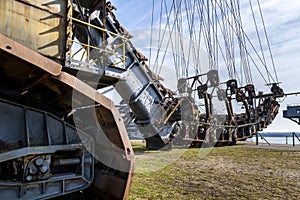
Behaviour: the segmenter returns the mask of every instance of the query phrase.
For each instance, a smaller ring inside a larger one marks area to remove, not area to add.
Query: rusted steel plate
[[[27,47],[44,55],[60,60],[65,58],[66,32],[67,0],[2,0],[0,2],[0,32],[10,38],[22,44]]]
[[[62,82],[73,88],[82,94],[83,94],[96,102],[100,104],[111,112],[113,117],[112,119],[109,119],[109,121],[113,121],[116,123],[116,127],[120,133],[120,135],[122,138],[123,143],[124,147],[128,152],[127,156],[129,160],[132,159],[133,151],[127,134],[126,129],[121,116],[119,112],[114,105],[113,101],[109,99],[100,93],[96,90],[80,80],[73,76],[65,72],[61,72],[61,74],[56,78]]]
[[[65,84],[98,103],[102,105],[102,109],[100,108],[95,112],[100,125],[105,124],[101,128],[117,148],[121,148],[123,151],[122,155],[126,156],[129,165],[127,169],[128,170],[128,177],[126,183],[123,199],[128,199],[129,193],[130,188],[133,176],[134,164],[134,154],[127,134],[126,129],[121,116],[119,112],[115,107],[113,102],[109,99],[85,83],[73,76],[65,72],[63,72],[56,78]],[[106,185],[108,184],[110,189],[112,183],[103,183]],[[109,127],[107,129],[105,125]],[[113,149],[115,147],[110,147]],[[110,153],[113,154],[113,151]]]
[[[0,58],[3,58],[3,62],[0,68],[7,70],[9,70],[13,77],[5,77],[10,84],[15,80],[15,76],[19,76],[19,71],[26,66],[29,76],[32,76],[31,71],[39,71],[40,80],[37,80],[34,84],[42,86],[46,89],[41,92],[45,92],[57,90],[56,96],[49,100],[52,104],[46,104],[47,106],[51,106],[51,109],[61,108],[59,104],[67,104],[66,111],[69,111],[72,104],[70,96],[72,93],[77,91],[84,101],[79,103],[86,103],[86,101],[93,103],[100,104],[93,113],[92,119],[98,121],[93,128],[102,130],[106,137],[96,134],[97,149],[97,154],[95,150],[95,156],[103,157],[108,160],[107,166],[113,165],[121,165],[119,169],[126,170],[128,177],[121,182],[123,193],[119,193],[124,199],[128,199],[129,190],[132,178],[134,163],[134,154],[122,119],[119,112],[114,106],[113,102],[93,88],[75,77],[65,72],[61,72],[61,66],[52,60],[14,41],[0,34]],[[40,93],[35,93],[34,88],[30,87],[24,95],[32,93],[32,95]],[[18,65],[14,65],[10,64],[15,60],[19,60]],[[37,106],[37,108],[44,109],[43,104]],[[111,187],[111,183],[105,183],[107,187]],[[115,159],[119,162],[110,162]],[[54,101],[58,96],[59,101]],[[100,139],[107,139],[104,141]]]
[[[49,59],[30,49],[0,34],[0,49],[5,52],[9,54],[13,55],[33,65],[38,67],[43,70],[55,76],[58,76],[61,72],[62,66],[55,62],[50,59]]]

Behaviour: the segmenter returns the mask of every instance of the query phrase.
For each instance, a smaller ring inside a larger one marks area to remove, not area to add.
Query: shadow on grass
[[[132,141],[131,144],[135,154],[142,154],[148,152],[154,152],[158,150],[150,150],[146,148],[146,142],[142,141]],[[225,146],[219,146],[217,145],[213,146],[208,144],[204,144],[200,146],[202,147],[191,147],[187,145],[173,145],[172,149],[169,149],[171,150],[178,149],[176,150],[187,149],[200,149],[200,148],[204,149],[208,149],[216,147],[218,148],[227,147]],[[245,143],[237,143],[234,145],[227,145],[230,146],[234,146],[238,147],[239,146],[245,146]],[[160,150],[162,151],[166,151],[166,150]]]
[[[135,154],[141,154],[147,152],[145,151],[149,151],[146,147],[146,143],[144,142],[131,142],[132,147]]]

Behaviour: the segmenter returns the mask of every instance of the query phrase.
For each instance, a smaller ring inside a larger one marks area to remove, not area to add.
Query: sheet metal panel
[[[0,33],[1,33],[15,41],[20,43],[27,47],[44,55],[50,57],[57,59],[65,59],[66,30],[67,0],[0,0]]]
[[[284,112],[283,117],[286,118],[300,118],[300,105],[295,105],[297,106],[287,106],[287,110],[284,111],[283,114]]]

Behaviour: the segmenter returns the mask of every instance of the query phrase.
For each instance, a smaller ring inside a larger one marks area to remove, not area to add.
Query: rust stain
[[[29,1],[21,0],[12,0],[10,1],[0,1],[0,8],[2,15],[0,15],[1,19],[0,32],[1,33],[22,44],[31,49],[49,57],[55,58],[59,60],[64,59],[65,55],[64,51],[65,47],[65,43],[66,31],[65,32],[66,21],[64,20],[66,13],[64,13],[65,5],[63,0],[59,0],[51,7],[51,0],[33,0]],[[17,22],[17,25],[13,25]]]
[[[50,59],[49,59],[30,49],[0,34],[0,47],[3,51],[13,55],[26,61],[42,69],[55,76],[58,76],[61,72],[62,66],[55,62]]]
[[[59,13],[59,11],[53,9],[49,6],[48,6],[45,4],[41,5],[44,7],[38,6],[40,5],[33,4],[30,2],[26,0],[14,0],[16,1],[29,6],[35,8],[39,9],[46,12],[50,13],[58,17],[64,17],[63,14]]]

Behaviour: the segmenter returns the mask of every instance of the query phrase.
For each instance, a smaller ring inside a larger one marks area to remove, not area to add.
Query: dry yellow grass
[[[147,151],[143,143],[133,143],[136,156],[136,173],[134,177],[130,195],[130,199],[234,199],[300,199],[300,151],[282,150],[274,150],[259,148],[251,148],[244,145],[240,145],[224,147],[200,149],[193,149],[175,148],[171,151],[163,152]]]

